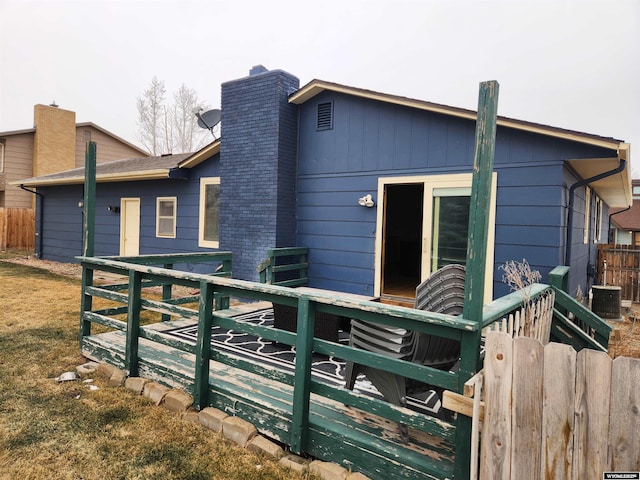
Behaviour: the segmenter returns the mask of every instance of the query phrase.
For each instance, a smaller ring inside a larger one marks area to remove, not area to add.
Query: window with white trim
[[[200,178],[199,220],[199,239],[198,244],[200,247],[219,248],[219,209],[220,187],[220,177]]]
[[[156,214],[156,236],[163,238],[175,238],[176,236],[177,197],[157,197]]]
[[[593,242],[598,243],[602,238],[602,230],[603,202],[600,198],[596,198],[595,201],[596,214],[595,215],[595,228]]]
[[[591,210],[591,191],[590,187],[586,187],[585,192],[585,200],[584,223],[584,228],[583,243],[586,244],[589,242],[589,233]]]
[[[4,161],[5,145],[4,141],[0,141],[0,173],[3,173],[4,171]]]

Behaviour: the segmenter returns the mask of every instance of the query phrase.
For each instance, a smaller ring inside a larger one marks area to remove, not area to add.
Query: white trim
[[[156,202],[156,237],[161,238],[176,238],[177,220],[177,197],[157,197]],[[172,219],[172,232],[168,234],[162,234],[160,231],[160,223],[161,219]],[[173,209],[173,214],[170,216],[160,216],[160,204],[163,202],[171,202]]]
[[[381,296],[382,253],[383,213],[385,203],[384,194],[386,185],[395,184],[411,184],[422,183],[424,187],[422,256],[421,275],[421,281],[425,280],[431,273],[430,253],[432,249],[433,236],[431,231],[433,220],[433,206],[434,190],[439,190],[444,193],[452,190],[441,190],[445,189],[463,189],[467,193],[471,187],[473,178],[472,173],[463,173],[459,174],[452,174],[392,177],[378,177],[378,204],[376,225],[374,295]],[[495,242],[496,198],[497,184],[497,172],[492,173],[492,188],[490,204],[485,281],[485,304],[493,300],[493,273]]]
[[[205,230],[205,217],[206,195],[206,187],[209,185],[220,185],[220,177],[206,177],[200,179],[199,211],[198,245],[198,246],[208,248],[219,248],[219,240],[215,241],[207,240],[204,238]]]
[[[595,225],[595,229],[593,243],[597,243],[601,241],[602,237],[602,228],[603,206],[603,202],[600,198],[596,197],[595,202],[596,210]]]
[[[2,141],[0,141],[0,173],[3,173],[4,171],[4,166],[5,148],[5,143]]]

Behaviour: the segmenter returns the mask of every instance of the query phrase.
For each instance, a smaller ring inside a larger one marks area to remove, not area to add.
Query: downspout
[[[565,253],[565,266],[569,266],[571,257],[572,236],[573,224],[573,210],[575,194],[576,189],[594,182],[611,176],[621,172],[626,168],[626,159],[619,158],[619,167],[577,182],[571,185],[569,192],[568,217],[567,222],[566,248]],[[585,214],[589,214],[589,212],[585,212]]]
[[[42,258],[43,238],[42,232],[43,228],[43,219],[44,199],[44,195],[34,190],[27,189],[23,184],[19,184],[19,188],[30,193],[37,195],[40,199],[40,208],[38,209],[38,213],[40,229],[35,234],[38,238],[37,244],[37,248],[35,254],[36,258]]]
[[[627,211],[631,209],[633,205],[631,205],[626,208],[617,212],[615,212],[609,215],[608,220],[608,225],[607,240],[609,243],[610,238],[611,222],[611,220],[613,216]]]

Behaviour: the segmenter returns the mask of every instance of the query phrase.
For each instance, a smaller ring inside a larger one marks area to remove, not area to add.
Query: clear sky
[[[307,1],[253,0],[155,0],[0,0],[0,132],[32,127],[34,104],[54,102],[77,113],[77,122],[90,121],[138,145],[136,98],[148,87],[153,76],[165,81],[169,96],[182,84],[196,90],[201,99],[213,107],[220,107],[220,84],[247,75],[251,67],[260,63],[269,69],[283,69],[299,77],[302,86],[314,78],[463,108],[476,109],[479,81],[496,80],[500,83],[499,115],[630,141],[634,177],[640,177],[640,0],[492,0],[340,0]]]

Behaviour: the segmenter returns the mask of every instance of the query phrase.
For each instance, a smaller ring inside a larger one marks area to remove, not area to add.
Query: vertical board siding
[[[595,479],[603,477],[603,472],[640,472],[640,393],[637,387],[640,382],[640,359],[621,357],[613,360],[605,353],[587,349],[577,352],[567,345],[550,343],[543,347],[537,340],[522,338],[513,339],[506,333],[492,331],[487,333],[484,372],[485,385],[484,389],[485,411],[481,450],[480,478],[530,479]],[[499,357],[513,364],[496,366]],[[505,474],[506,462],[509,458],[509,473]],[[505,444],[511,444],[508,450],[501,449]],[[504,372],[510,372],[512,376],[507,379]]]

